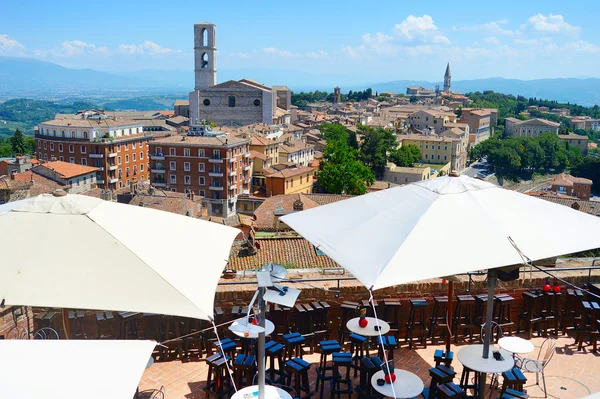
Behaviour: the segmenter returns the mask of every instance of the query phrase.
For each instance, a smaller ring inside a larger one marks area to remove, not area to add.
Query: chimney
[[[15,180],[15,176],[16,172],[17,171],[13,170],[10,175],[11,180]]]
[[[293,203],[293,210],[296,211],[301,211],[305,208],[303,208],[303,203],[301,199],[300,195],[298,195],[298,199]]]

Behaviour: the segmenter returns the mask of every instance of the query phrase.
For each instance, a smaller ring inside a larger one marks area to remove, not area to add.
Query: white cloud
[[[428,15],[423,15],[421,18],[410,14],[404,21],[394,26],[394,30],[397,36],[405,41],[426,43],[443,44],[449,44],[450,40],[446,36],[442,35],[436,25],[435,25],[432,17]]]
[[[452,27],[454,31],[482,31],[497,36],[511,36],[515,33],[509,29],[505,29],[500,25],[506,25],[509,21],[505,19],[500,20],[471,26]]]
[[[533,32],[545,35],[558,35],[576,37],[580,31],[580,27],[574,26],[565,21],[562,15],[558,14],[552,14],[546,15],[538,14],[528,18],[527,22],[520,27],[520,30],[524,32]]]
[[[0,34],[0,55],[6,55],[10,54],[19,55],[24,49],[25,51],[25,46],[16,40],[11,38],[6,34]]]
[[[323,58],[328,56],[328,53],[322,50],[318,50],[320,51],[312,52],[308,52],[304,54],[309,58],[318,59]]]
[[[232,53],[226,54],[231,57],[244,58],[249,58],[249,54],[247,53],[242,52],[238,52],[236,53]]]
[[[494,36],[490,36],[492,37],[485,37],[483,40],[485,43],[493,45],[499,45],[501,44],[500,40],[496,37]]]
[[[588,42],[586,41],[580,40],[578,41],[570,42],[566,43],[563,47],[565,50],[578,52],[583,53],[600,53],[600,46]]]
[[[292,57],[300,55],[298,53],[294,53],[290,51],[286,50],[282,50],[274,47],[268,47],[263,49],[263,52],[270,55],[274,55],[286,57]]]
[[[117,48],[117,52],[125,54],[137,54],[156,55],[160,55],[177,53],[181,53],[181,50],[175,50],[170,48],[162,47],[156,43],[151,41],[146,40],[141,44],[120,44]]]
[[[91,44],[78,40],[74,40],[72,41],[66,41],[56,48],[48,50],[40,50],[38,49],[34,50],[34,55],[38,57],[44,58],[48,57],[67,58],[85,54],[92,54],[109,55],[110,51],[107,47]]]

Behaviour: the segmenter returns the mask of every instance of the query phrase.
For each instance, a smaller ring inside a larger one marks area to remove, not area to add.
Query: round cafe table
[[[258,385],[253,385],[239,390],[231,396],[231,399],[258,399]],[[265,399],[292,399],[292,396],[284,390],[270,385],[265,385]]]
[[[378,371],[372,376],[371,383],[374,389],[381,394],[387,397],[403,399],[416,397],[422,393],[424,388],[424,383],[418,376],[410,372],[403,370],[395,369],[394,373],[396,376],[396,381],[392,384],[385,384],[380,387],[377,383],[377,379],[383,379],[385,374],[383,370]]]
[[[513,368],[515,363],[511,353],[503,349],[496,349],[491,346],[490,345],[489,356],[486,360],[482,355],[483,351],[483,344],[476,344],[463,347],[458,352],[457,357],[461,364],[473,370],[484,374],[489,373],[502,373]],[[497,360],[493,357],[493,353],[495,350],[499,351],[504,359],[505,360]],[[479,398],[485,398],[485,385],[479,388]]]
[[[347,329],[352,332],[360,335],[370,337],[382,335],[382,336],[386,334],[390,331],[390,325],[386,322],[382,320],[371,317],[365,317],[368,322],[367,327],[360,327],[358,323],[361,318],[357,317],[348,321],[346,325]],[[369,356],[369,339],[366,340],[366,346],[367,356]],[[376,325],[380,325],[380,331],[375,330]]]
[[[247,323],[250,328],[247,333],[248,335],[241,331],[230,330],[236,335],[242,338],[258,338],[259,334],[251,329],[252,326],[250,322]],[[269,320],[265,320],[265,336],[269,336],[274,331],[275,327],[273,323]],[[241,318],[234,321],[231,325],[231,327],[244,327],[244,323],[246,323],[247,318]]]
[[[501,348],[505,350],[514,354],[526,354],[530,353],[534,351],[534,347],[533,343],[520,337],[512,336],[507,337],[503,337],[499,339],[498,344]]]

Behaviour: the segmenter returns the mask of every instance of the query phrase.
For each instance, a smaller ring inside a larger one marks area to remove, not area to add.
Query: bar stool
[[[352,355],[354,367],[354,377],[358,376],[357,375],[360,361],[361,358],[365,356],[365,351],[367,338],[358,334],[352,333],[349,335],[350,345],[350,352]]]
[[[68,318],[71,323],[77,324],[77,332],[75,329],[71,329],[71,338],[79,338],[86,339],[87,337],[85,332],[84,325],[85,313],[80,310],[68,310]]]
[[[512,389],[507,389],[505,393],[501,395],[499,399],[527,399],[530,397],[526,393]]]
[[[214,344],[216,349],[216,353],[224,353],[230,358],[235,358],[236,353],[237,349],[237,344],[230,338],[225,338],[220,341],[221,342],[217,341],[216,340]]]
[[[473,317],[473,323],[477,326],[481,327],[485,324],[487,312],[487,306],[488,294],[481,294],[475,296],[475,309]]]
[[[323,301],[316,301],[311,303],[313,307],[312,326],[313,337],[314,337],[311,341],[311,353],[315,353],[314,352],[318,343],[323,340],[328,340],[330,332],[329,327],[329,322],[328,318],[330,306],[327,302]]]
[[[429,319],[429,337],[431,340],[432,344],[436,345],[436,337],[438,337],[437,333],[440,329],[441,331],[439,335],[440,340],[444,338],[448,333],[448,324],[446,319],[448,308],[448,296],[439,296],[434,298],[434,305],[432,313]]]
[[[316,370],[317,378],[315,390],[318,392],[321,388],[320,398],[322,399],[323,395],[325,381],[331,380],[333,373],[333,366],[327,366],[329,356],[341,351],[341,347],[337,341],[333,340],[327,340],[319,342],[319,346],[321,354],[319,365]]]
[[[406,326],[406,334],[405,339],[409,345],[409,349],[413,349],[413,340],[416,336],[417,340],[423,344],[426,349],[427,346],[427,341],[428,329],[426,325],[426,319],[427,321],[426,312],[428,307],[428,303],[424,298],[410,299],[409,317]]]
[[[333,368],[332,378],[330,381],[330,398],[333,399],[335,395],[347,394],[350,399],[353,393],[352,380],[350,377],[350,372],[353,367],[352,354],[347,352],[335,352],[332,360]],[[346,388],[342,388],[344,384]]]
[[[544,335],[547,335],[549,329],[554,330],[554,335],[558,335],[558,323],[557,304],[557,300],[563,295],[560,293],[548,292],[544,292],[539,299],[539,316],[541,317],[540,328]]]
[[[442,365],[432,368],[428,371],[431,377],[431,381],[430,385],[428,389],[424,390],[423,395],[428,399],[432,399],[437,398],[438,390],[438,386],[450,382],[452,382],[456,374],[454,370]]]
[[[265,354],[268,360],[269,364],[269,368],[265,372],[271,384],[277,384],[282,381],[285,377],[283,354],[285,346],[272,340],[265,343]],[[277,369],[275,366],[275,361],[277,361]]]
[[[384,298],[383,301],[382,319],[388,322],[390,329],[389,333],[394,335],[397,342],[400,337],[400,317],[401,303],[398,299],[394,299]]]
[[[449,368],[450,368],[453,360],[453,352],[451,351],[447,352],[440,349],[434,351],[434,357],[435,367],[437,367],[442,364]]]
[[[285,350],[284,359],[288,360],[294,357],[298,357],[303,358],[303,346],[306,340],[299,332],[293,332],[295,333],[285,334],[284,333],[283,338],[285,346]]]
[[[253,380],[257,370],[256,358],[254,355],[250,355],[238,354],[235,358],[233,365],[233,371],[235,383],[237,388],[239,389],[243,387],[253,385]]]
[[[566,335],[566,330],[571,327],[576,330],[577,325],[581,319],[581,315],[580,306],[584,296],[583,292],[579,290],[567,289],[563,308],[561,314],[561,323],[562,333]]]
[[[379,371],[382,363],[379,357],[373,356],[375,357],[363,357],[360,361],[360,370],[359,385],[354,389],[360,399],[382,399],[383,396],[374,390],[371,383],[371,379],[374,374]]]
[[[137,318],[140,314],[136,312],[117,312],[121,320],[120,325],[120,339],[127,339],[131,338],[136,339],[138,338],[138,333]],[[71,311],[69,311],[69,319],[71,319]]]
[[[311,364],[300,358],[294,358],[285,362],[285,370],[287,374],[287,386],[293,386],[296,392],[297,398],[304,399],[312,397],[313,392],[310,388],[310,383],[308,373]],[[294,378],[294,385],[290,384]]]
[[[344,347],[346,338],[351,332],[347,329],[346,325],[349,320],[356,317],[359,304],[355,302],[345,301],[340,306],[341,313],[339,330],[338,331],[339,343]]]
[[[533,329],[542,319],[539,313],[539,305],[540,299],[542,295],[532,291],[527,291],[522,294],[523,303],[521,311],[519,315],[517,326],[517,333],[520,333],[522,322],[528,333],[528,339],[531,339]]]
[[[480,373],[465,366],[464,365],[461,377],[459,386],[465,391],[471,389],[473,393],[472,396],[477,397],[479,394],[479,379]],[[471,384],[470,381],[474,381]]]
[[[597,352],[597,342],[599,331],[598,319],[600,316],[600,305],[595,302],[582,301],[582,316],[575,340],[575,343],[578,343],[578,350],[582,350],[584,338],[589,337],[589,340],[593,347],[593,351]]]
[[[503,378],[503,382],[500,394],[501,397],[508,389],[513,389],[518,391],[522,391],[525,383],[527,382],[527,379],[519,368],[517,367],[503,373],[502,374]]]
[[[448,383],[438,386],[438,399],[459,399],[466,398],[466,394],[464,390],[454,383],[449,381]]]
[[[495,296],[494,309],[494,320],[502,329],[504,331],[508,330],[509,336],[512,332],[514,324],[511,319],[511,305],[514,301],[513,297],[507,294],[502,294]]]
[[[112,327],[113,327],[114,316],[112,312],[108,311],[104,311],[100,312],[96,312],[97,334],[96,339],[113,339],[113,331]]]
[[[211,395],[221,399],[228,395],[232,388],[227,370],[227,363],[231,359],[228,357],[223,357],[221,353],[217,353],[210,356],[205,360],[208,365],[208,371],[206,385],[203,389],[206,394],[204,398],[208,399]]]
[[[457,344],[461,330],[463,333],[463,338],[466,338],[468,332],[470,341],[473,342],[473,330],[479,327],[474,322],[473,316],[475,304],[475,298],[471,295],[457,295],[456,298],[457,301],[453,321],[454,342]]]
[[[279,337],[290,332],[288,319],[289,319],[290,308],[286,307],[276,304],[271,304],[271,307],[269,311],[269,319],[274,323],[275,329],[272,335],[274,337]]]
[[[394,350],[398,347],[396,339],[393,335],[389,335],[383,336],[378,337],[378,341],[379,345],[378,354],[379,358],[385,358],[383,351],[386,351],[388,361],[394,359]]]
[[[208,350],[206,338],[206,334],[202,331],[206,325],[204,321],[196,319],[186,319],[183,335],[189,335],[183,338],[183,349],[186,358],[190,358],[191,355],[197,355],[198,358],[202,358],[205,349],[208,355]]]

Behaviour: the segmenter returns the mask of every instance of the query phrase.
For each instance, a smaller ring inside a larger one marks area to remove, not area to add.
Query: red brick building
[[[158,188],[163,188],[182,193],[193,193],[204,197],[209,216],[221,216],[226,217],[236,213],[237,195],[250,193],[252,174],[252,166],[250,156],[250,138],[232,136],[203,127],[192,127],[189,134],[184,136],[172,136],[155,140],[150,143],[151,172],[151,184]]]
[[[566,195],[576,197],[582,200],[589,200],[591,196],[591,189],[593,182],[588,179],[577,177],[564,173],[553,175],[551,185],[551,190],[557,193]]]
[[[96,179],[98,186],[112,190],[126,186],[135,181],[144,181],[149,179],[148,138],[144,134],[140,123],[131,120],[110,118],[101,114],[91,117],[86,113],[82,113],[75,119],[57,119],[40,123],[35,133],[36,145],[36,154],[38,159],[48,161],[55,160],[92,166],[98,168]]]

